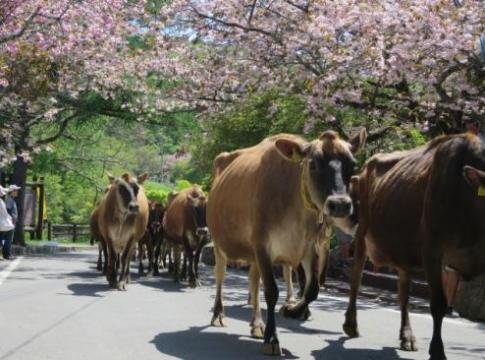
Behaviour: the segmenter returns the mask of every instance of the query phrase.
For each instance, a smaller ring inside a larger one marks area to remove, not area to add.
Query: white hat
[[[8,193],[8,189],[4,188],[1,186],[0,187],[0,196],[4,196]]]
[[[10,186],[9,184],[8,190],[9,192],[19,190],[21,189],[21,187],[17,185],[13,184],[11,184]]]

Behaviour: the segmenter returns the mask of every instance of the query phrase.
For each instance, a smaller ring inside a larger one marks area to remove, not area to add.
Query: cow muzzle
[[[138,204],[134,203],[130,203],[128,206],[128,212],[131,214],[137,214],[139,210],[139,208]]]
[[[202,238],[207,237],[209,233],[208,228],[206,227],[199,227],[196,229],[196,233],[197,237]]]
[[[336,218],[341,218],[346,217],[351,215],[353,211],[353,207],[351,197],[344,195],[330,195],[326,200],[324,206],[324,211],[325,215]]]

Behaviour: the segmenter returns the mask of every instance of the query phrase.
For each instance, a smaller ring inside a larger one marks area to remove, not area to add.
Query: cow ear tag
[[[480,185],[478,188],[478,196],[481,197],[485,197],[485,187],[484,185]]]

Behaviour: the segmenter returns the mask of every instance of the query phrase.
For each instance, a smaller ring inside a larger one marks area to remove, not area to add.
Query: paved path
[[[247,281],[244,271],[231,271],[226,281],[225,300],[228,328],[209,328],[214,290],[210,267],[202,268],[204,287],[192,290],[183,285],[175,284],[169,277],[151,278],[134,278],[127,292],[109,291],[105,279],[94,270],[96,255],[92,250],[49,257],[23,257],[15,263],[0,260],[0,359],[33,360],[61,360],[90,359],[142,360],[175,358],[190,359],[269,359],[260,354],[260,342],[249,337],[250,308],[246,305],[247,293]],[[413,313],[411,319],[420,347],[420,352],[408,353],[396,349],[400,314],[394,306],[364,299],[360,300],[359,320],[362,337],[349,340],[340,330],[348,300],[341,293],[322,292],[312,306],[313,318],[305,323],[278,318],[279,335],[285,358],[292,359],[366,360],[426,359],[432,321],[427,313]],[[485,324],[475,323],[459,319],[445,319],[443,334],[449,359],[485,359]],[[284,298],[283,288],[279,298]]]

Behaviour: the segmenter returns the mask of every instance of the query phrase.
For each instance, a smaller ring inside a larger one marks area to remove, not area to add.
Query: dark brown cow
[[[355,304],[366,253],[376,265],[389,265],[398,269],[400,303],[402,312],[400,334],[401,348],[405,350],[416,350],[415,338],[411,328],[407,309],[410,278],[410,273],[424,269],[431,291],[431,310],[434,326],[429,352],[433,360],[446,359],[441,334],[441,327],[447,304],[443,288],[441,274],[444,266],[449,266],[456,270],[466,279],[485,271],[485,145],[483,139],[471,134],[438,137],[424,146],[411,151],[375,156],[368,161],[358,179],[358,198],[360,202],[359,221],[355,237],[355,248],[350,301],[343,330],[350,336],[358,336]]]
[[[91,214],[90,219],[90,227],[91,235],[94,240],[98,242],[98,253],[97,270],[102,271],[106,276],[108,259],[107,246],[106,242],[102,236],[99,227],[99,202]],[[104,191],[104,195],[108,192],[111,186],[115,179],[112,175],[108,175],[109,180],[109,184]],[[102,258],[104,254],[104,266]]]
[[[99,223],[99,206],[92,211],[90,218],[90,225],[91,235],[98,243],[98,253],[97,270],[102,271],[106,275],[108,258],[107,253],[107,245],[105,241],[100,232],[99,226],[98,221]],[[104,254],[104,266],[102,257]]]
[[[125,174],[120,178],[115,179],[109,189],[99,206],[99,212],[98,223],[101,237],[106,241],[108,253],[108,263],[107,278],[111,287],[121,290],[126,290],[126,284],[129,273],[129,265],[132,254],[136,244],[145,233],[148,221],[148,202],[143,189],[142,184],[148,178],[146,174],[139,176],[137,180],[133,179],[129,174]],[[120,255],[121,257],[121,271],[118,280],[117,275],[117,262]]]
[[[208,241],[208,232],[205,213],[206,211],[206,198],[203,192],[199,186],[194,185],[177,193],[170,202],[165,213],[163,223],[163,229],[165,238],[171,243],[174,253],[174,278],[178,281],[179,273],[180,252],[184,251],[184,261],[188,260],[189,285],[193,287],[197,286],[198,278],[198,264],[202,248]]]
[[[281,353],[276,332],[275,317],[275,307],[278,297],[278,290],[272,270],[272,264],[290,265],[296,268],[301,263],[305,270],[307,280],[303,297],[295,306],[288,304],[283,308],[283,315],[297,318],[304,317],[308,311],[308,304],[318,296],[318,276],[323,266],[318,264],[316,245],[324,243],[324,220],[339,219],[341,224],[352,212],[352,204],[347,192],[355,161],[352,154],[365,142],[364,130],[350,143],[340,140],[335,132],[327,131],[316,140],[310,143],[294,135],[282,134],[266,139],[256,146],[242,150],[214,180],[208,201],[207,218],[210,231],[213,238],[216,263],[215,270],[217,292],[211,324],[215,326],[223,325],[222,284],[227,260],[244,260],[250,263],[250,289],[253,308],[253,318],[251,322],[251,334],[255,337],[264,337],[263,353],[276,355]],[[263,280],[268,311],[266,329],[262,320],[259,304],[259,286],[260,276]]]
[[[157,202],[153,201],[149,203],[149,217],[147,230],[141,241],[138,243],[140,256],[139,257],[139,274],[144,276],[143,261],[143,244],[146,247],[148,260],[148,276],[155,275],[159,275],[159,260],[163,237],[162,225],[163,217],[165,211],[164,206]]]

